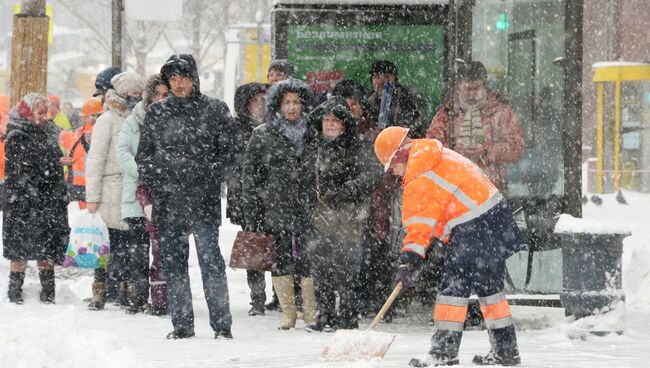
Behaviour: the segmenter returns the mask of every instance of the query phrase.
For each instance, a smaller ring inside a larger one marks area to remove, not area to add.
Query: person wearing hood
[[[254,129],[246,149],[243,166],[243,192],[242,199],[245,229],[273,234],[276,245],[276,261],[272,270],[273,286],[278,296],[282,309],[283,316],[278,329],[294,329],[297,316],[294,285],[294,275],[300,276],[303,300],[303,318],[308,330],[316,329],[315,302],[314,284],[309,272],[308,256],[304,249],[304,231],[308,223],[305,207],[305,191],[300,173],[307,139],[307,119],[306,110],[312,100],[312,92],[304,82],[294,79],[288,79],[277,83],[270,87],[267,96],[264,124]]]
[[[192,300],[188,270],[189,236],[193,235],[199,260],[205,296],[208,307],[210,324],[217,339],[232,339],[229,295],[224,260],[219,248],[218,238],[221,219],[221,184],[228,175],[232,165],[232,146],[239,143],[234,140],[234,124],[226,104],[201,93],[197,65],[191,54],[175,54],[170,57],[161,68],[161,76],[172,92],[166,99],[150,105],[140,130],[140,141],[136,158],[140,179],[152,192],[152,221],[159,229],[164,271],[167,281],[169,304],[174,330],[167,335],[167,339],[181,339],[195,336]]]
[[[306,149],[303,177],[308,189],[308,207],[313,233],[308,237],[307,248],[310,256],[312,276],[315,280],[319,307],[319,329],[330,331],[337,328],[358,329],[358,297],[356,291],[361,265],[366,225],[370,212],[371,193],[381,178],[382,170],[373,154],[372,143],[358,133],[358,123],[344,98],[335,96],[319,106],[309,115],[309,127],[315,131],[315,136]],[[336,292],[339,296],[339,304],[337,309]]]
[[[253,129],[261,124],[264,116],[264,110],[265,96],[267,92],[267,85],[253,82],[238,87],[235,93],[235,110],[238,116],[235,120],[236,134],[234,149],[236,150],[236,167],[227,179],[228,186],[226,215],[232,224],[244,226],[244,220],[241,200],[242,194],[242,166],[246,145],[252,134]],[[247,270],[247,280],[250,290],[251,308],[248,312],[250,316],[265,315],[266,290],[265,275],[264,271]]]
[[[47,97],[37,93],[30,93],[24,97],[10,113],[5,141],[6,155],[6,206],[3,216],[3,256],[10,261],[10,270],[8,296],[10,301],[17,304],[23,304],[22,286],[24,281],[26,268],[28,260],[36,260],[42,287],[39,300],[44,303],[55,303],[55,291],[54,264],[62,262],[66,249],[69,230],[67,222],[67,196],[62,167],[59,162],[62,155],[56,139],[47,132],[46,127],[49,123],[47,119],[48,105]]]
[[[93,298],[89,305],[90,310],[100,310],[104,308],[107,276],[119,282],[119,301],[121,305],[128,306],[127,282],[131,276],[139,279],[137,263],[131,264],[132,258],[128,255],[142,247],[142,239],[147,239],[143,228],[135,227],[131,229],[121,216],[121,206],[123,171],[117,162],[116,151],[118,136],[125,119],[129,116],[140,98],[145,85],[142,79],[136,72],[127,71],[116,75],[110,80],[114,88],[107,91],[104,104],[109,108],[97,120],[93,129],[92,142],[86,160],[86,196],[87,208],[90,214],[99,213],[108,228],[111,247],[111,260],[107,269],[98,267],[95,272],[95,279],[92,286]]]
[[[167,289],[162,267],[162,259],[159,251],[158,232],[150,221],[151,217],[150,192],[147,188],[139,183],[137,166],[135,159],[140,137],[140,125],[143,124],[147,108],[151,103],[160,101],[166,97],[169,91],[160,74],[154,74],[147,80],[143,94],[143,100],[137,103],[131,114],[125,121],[120,131],[116,148],[116,155],[118,163],[124,172],[121,209],[122,219],[133,228],[144,228],[149,235],[149,239],[139,239],[142,243],[130,257],[136,258],[135,263],[137,270],[132,269],[139,277],[134,284],[128,285],[131,305],[126,312],[135,313],[142,312],[148,298],[147,288],[150,284],[152,304],[149,313],[153,315],[163,315],[167,313]],[[153,261],[149,268],[149,240],[151,240]],[[152,283],[148,284],[146,276],[148,270]],[[140,201],[141,198],[147,201],[143,206]]]

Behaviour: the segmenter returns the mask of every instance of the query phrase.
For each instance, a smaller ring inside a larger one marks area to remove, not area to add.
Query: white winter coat
[[[121,220],[121,203],[123,179],[123,172],[117,161],[116,154],[116,147],[120,130],[125,119],[129,116],[130,112],[127,108],[123,99],[116,94],[112,89],[106,94],[106,104],[109,109],[98,118],[93,129],[91,143],[86,162],[86,202],[100,202],[98,211],[108,228],[123,230],[128,230],[128,225]]]

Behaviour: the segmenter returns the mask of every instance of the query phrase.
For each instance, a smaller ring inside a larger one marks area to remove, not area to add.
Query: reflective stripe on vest
[[[458,225],[472,220],[482,215],[487,212],[493,207],[502,201],[503,197],[500,192],[496,192],[496,193],[489,198],[489,199],[479,206],[476,207],[464,214],[458,217],[451,220],[447,223],[443,232],[443,239],[448,237],[450,235],[453,228]]]
[[[425,247],[419,244],[415,243],[409,243],[402,248],[402,251],[408,250],[416,253],[419,255],[425,255],[426,251]]]
[[[510,307],[503,291],[490,296],[479,298],[480,308],[484,318],[485,322],[487,328],[492,329],[508,327],[513,324]]]
[[[438,330],[457,331],[463,331],[465,319],[467,314],[468,298],[455,297],[442,295],[437,296],[434,312],[434,325]]]
[[[458,225],[467,222],[480,216],[488,211],[494,206],[504,199],[500,192],[496,192],[486,201],[480,205],[473,200],[457,186],[449,182],[432,171],[427,171],[421,175],[448,192],[469,210],[460,216],[452,219],[446,224],[441,238],[445,239],[451,234],[451,230]],[[423,224],[435,228],[438,222],[437,219],[419,216],[414,216],[405,221],[405,226],[413,224]]]

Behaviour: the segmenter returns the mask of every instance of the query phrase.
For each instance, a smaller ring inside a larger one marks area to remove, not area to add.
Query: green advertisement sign
[[[295,25],[288,28],[288,59],[294,64],[297,77],[306,81],[317,91],[329,90],[339,79],[348,78],[356,80],[371,89],[371,82],[369,72],[374,61],[383,59],[395,63],[398,69],[398,81],[401,85],[417,89],[426,97],[431,116],[442,95],[444,59],[444,31],[441,25],[375,25],[331,26]]]

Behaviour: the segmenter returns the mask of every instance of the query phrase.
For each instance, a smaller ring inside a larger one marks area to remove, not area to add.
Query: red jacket
[[[481,162],[476,162],[498,189],[505,193],[507,188],[507,177],[506,164],[512,164],[517,162],[521,159],[524,148],[524,143],[521,125],[508,100],[494,92],[489,91],[485,104],[481,111],[481,120],[485,137],[485,153]],[[442,108],[435,115],[426,133],[426,138],[439,140],[445,147],[449,147],[448,121],[447,108]],[[460,107],[457,96],[454,109],[456,115],[453,123],[454,129],[454,137],[458,137],[460,126],[464,118],[464,112]],[[466,155],[461,146],[453,148],[462,155]]]

